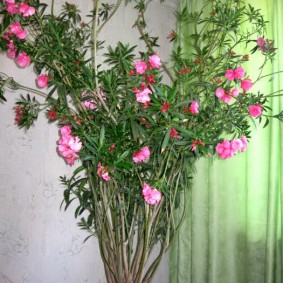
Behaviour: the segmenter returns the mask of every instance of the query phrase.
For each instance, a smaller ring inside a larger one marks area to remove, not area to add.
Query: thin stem
[[[0,72],[0,81],[2,80],[1,76],[2,76],[6,77],[7,85],[8,88],[14,90],[21,89],[41,96],[45,98],[47,97],[47,94],[35,89],[22,85],[16,82],[15,82],[13,78],[8,76],[8,75],[2,72]]]
[[[150,232],[150,208],[148,204],[145,204],[145,208],[144,211],[145,216],[144,223],[145,221],[144,228],[144,235],[143,233],[144,238],[144,240],[143,238],[144,243],[141,256],[141,260],[139,261],[139,265],[137,274],[134,282],[141,283],[142,278],[143,276],[143,272],[144,266],[147,260],[148,252],[148,243]]]
[[[260,77],[253,83],[255,83],[263,78],[267,77],[272,76],[279,73],[283,73],[283,71],[278,71],[273,73],[271,73]]]
[[[268,97],[278,97],[283,96],[283,93],[279,93],[281,94],[273,95],[271,94],[263,96],[263,97],[267,98]],[[280,91],[282,91],[281,89]]]
[[[93,44],[93,47],[91,49],[91,60],[92,68],[95,69],[95,55],[96,47],[95,49],[96,43],[95,33],[96,29],[95,27],[96,23],[96,18],[94,17],[93,16],[92,21],[91,36],[91,40]],[[93,11],[95,11],[96,10],[97,2],[96,0],[93,0]]]
[[[51,14],[53,17],[54,13],[54,4],[55,0],[52,0],[51,5]]]
[[[109,109],[105,103],[101,95],[101,92],[98,85],[99,85],[98,78],[98,74],[97,55],[97,50],[98,30],[98,21],[99,17],[98,17],[100,5],[101,4],[100,0],[93,0],[93,4],[95,11],[95,17],[92,26],[92,36],[91,34],[93,41],[93,48],[91,51],[92,58],[92,62],[94,69],[95,79],[95,83],[96,91],[92,93],[99,98],[99,100],[103,106],[106,111],[108,112],[111,119],[116,125],[117,123],[117,122],[115,118],[111,113]]]
[[[99,33],[107,22],[108,22],[117,11],[119,7],[122,2],[122,0],[118,0],[115,6],[115,7],[111,13],[106,20],[102,23],[98,29],[97,33]]]
[[[262,64],[260,72],[255,82],[257,82],[261,76],[263,71],[263,68],[267,62],[267,58],[265,57],[263,65]]]
[[[23,91],[31,92],[45,98],[47,98],[47,94],[44,93],[40,91],[30,88],[20,84],[16,83],[16,88],[13,86],[11,86],[7,85],[8,88],[13,90],[18,89],[25,90]]]

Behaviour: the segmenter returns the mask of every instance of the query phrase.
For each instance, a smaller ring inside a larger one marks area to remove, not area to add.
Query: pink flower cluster
[[[228,80],[232,81],[235,80],[239,80],[243,78],[245,74],[245,70],[241,67],[239,67],[235,69],[230,69],[225,72],[225,76]],[[252,88],[253,84],[249,78],[241,80],[241,88],[246,91],[247,91]]]
[[[266,43],[267,43],[265,38],[261,37],[260,36],[257,40],[257,45],[262,52],[265,52],[267,48],[266,47]]]
[[[18,14],[24,17],[32,16],[35,12],[35,8],[31,6],[30,6],[25,2],[18,3],[14,0],[7,0],[5,1],[6,7],[6,9],[8,13],[13,14]]]
[[[21,106],[17,106],[13,107],[13,108],[16,114],[15,119],[15,123],[18,125],[20,125],[23,114],[22,111],[23,111],[23,107]]]
[[[144,104],[144,108],[150,107],[150,103],[151,99],[150,94],[152,94],[152,90],[150,86],[146,84],[152,84],[156,83],[154,76],[155,75],[144,75],[144,78],[147,83],[143,82],[141,83],[139,88],[135,88],[133,91],[136,96],[137,103],[138,102]],[[161,64],[160,58],[156,55],[155,54],[150,56],[149,57],[148,62],[142,61],[137,61],[135,64],[135,72],[133,69],[130,73],[130,75],[134,75],[137,74],[141,75],[145,74],[147,70],[158,69],[160,68]]]
[[[144,61],[137,61],[135,65],[135,69],[138,75],[139,73],[140,75],[145,73],[147,69],[159,69],[161,66],[161,61],[158,55],[155,54],[150,56],[149,57],[148,63]]]
[[[225,76],[229,81],[240,80],[240,85],[243,90],[246,91],[250,90],[253,86],[253,84],[249,78],[243,79],[242,79],[245,75],[245,71],[243,67],[239,67],[235,69],[230,69],[225,72]],[[216,89],[215,94],[219,99],[225,103],[229,103],[231,101],[232,97],[237,98],[240,92],[238,88],[233,88],[232,90],[228,89],[224,89],[220,87]]]
[[[225,103],[229,103],[231,101],[232,97],[236,98],[239,94],[239,89],[235,88],[231,90],[229,89],[224,90],[223,88],[217,88],[215,92],[215,94],[219,99]]]
[[[21,40],[26,38],[27,34],[27,30],[24,30],[19,22],[15,22],[13,23],[12,23],[6,33],[7,36],[10,36],[14,34],[17,38]]]
[[[97,169],[97,175],[101,178],[106,181],[109,181],[110,180],[109,171],[107,167],[105,166],[103,166],[99,161]]]
[[[145,183],[144,183],[142,187],[142,194],[147,204],[148,203],[150,205],[154,205],[160,202],[162,197],[162,196],[161,192],[156,189],[152,188],[149,184]]]
[[[44,88],[48,86],[48,84],[49,76],[46,74],[42,74],[38,76],[36,80],[37,82],[37,86],[40,88]]]
[[[145,86],[145,85],[143,82],[140,87],[140,89],[136,88],[135,88],[133,92],[135,93],[137,102],[147,105],[151,100],[150,95],[152,92],[150,88]]]
[[[149,147],[146,146],[141,149],[141,150],[137,152],[133,152],[133,160],[135,163],[139,163],[144,162],[148,160],[150,156],[150,151]]]
[[[259,48],[261,52],[266,53],[271,53],[275,52],[275,49],[277,48],[274,48],[273,41],[268,39],[262,38],[264,37],[259,37],[257,40],[257,45]]]
[[[31,61],[29,56],[28,56],[26,52],[19,52],[18,56],[16,58],[16,49],[12,40],[11,39],[10,41],[8,37],[7,39],[9,40],[8,43],[7,44],[8,48],[7,52],[7,56],[12,59],[16,59],[15,60],[18,66],[23,68],[28,66],[29,65]]]
[[[247,138],[244,136],[243,135],[240,139],[238,138],[234,139],[231,141],[225,140],[222,142],[217,144],[216,149],[216,151],[221,159],[226,159],[231,157],[235,155],[240,151],[243,152],[246,150],[247,144]]]
[[[71,127],[68,125],[62,127],[60,131],[61,135],[61,137],[58,142],[59,146],[58,147],[58,151],[61,156],[65,158],[66,162],[70,165],[74,165],[74,162],[78,157],[77,153],[81,150],[82,146],[82,144],[79,138],[71,135]]]
[[[19,52],[19,53],[16,59],[16,49],[12,38],[13,34],[14,35],[19,39],[21,40],[25,39],[27,35],[27,31],[23,29],[20,23],[16,22],[11,24],[7,31],[3,36],[7,41],[8,50],[7,51],[7,56],[12,59],[15,59],[16,62],[18,66],[23,68],[28,66],[30,63],[30,57],[24,52]],[[13,14],[17,14],[23,17],[25,17],[32,16],[35,12],[35,8],[31,6],[30,6],[25,2],[23,2],[19,3],[14,0],[5,0],[6,9],[8,13]]]
[[[152,188],[149,184],[145,183],[144,183],[142,187],[143,187],[142,194],[145,200],[148,204],[153,205],[161,201],[161,193],[157,190]],[[141,149],[141,150],[137,152],[133,152],[133,161],[136,163],[144,162],[148,160],[150,156],[150,151],[149,147],[146,146]],[[175,135],[177,132],[176,130]]]
[[[232,81],[236,79],[240,79],[244,77],[245,73],[245,70],[241,67],[239,67],[235,69],[230,69],[225,72],[225,76],[228,80]]]
[[[22,27],[20,23],[16,22],[12,23],[7,31],[3,36],[7,41],[8,50],[7,51],[7,56],[12,59],[15,59],[18,66],[23,67],[27,67],[30,63],[30,57],[24,52],[19,52],[19,53],[16,59],[16,49],[13,41],[11,38],[12,35],[15,35],[18,39],[22,40],[23,39],[27,36],[27,31],[22,29]]]

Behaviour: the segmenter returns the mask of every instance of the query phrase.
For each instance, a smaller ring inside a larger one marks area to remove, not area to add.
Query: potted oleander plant
[[[175,43],[170,62],[164,62],[155,49],[158,44],[158,38],[147,33],[146,10],[150,1],[138,0],[134,6],[137,16],[134,27],[139,30],[141,39],[146,43],[146,51],[122,42],[103,50],[104,62],[103,67],[98,65],[97,57],[100,51],[99,33],[108,28],[106,24],[122,3],[118,1],[117,6],[110,6],[95,0],[90,23],[83,22],[76,6],[66,2],[58,14],[53,11],[54,1],[51,2],[51,13],[46,12],[47,5],[37,0],[22,1],[6,0],[0,5],[1,19],[1,50],[22,69],[32,64],[37,77],[36,87],[32,89],[19,84],[8,74],[0,72],[0,100],[5,101],[5,89],[26,90],[26,96],[21,94],[14,108],[16,125],[25,130],[33,126],[39,114],[43,112],[49,122],[57,123],[59,131],[57,152],[69,166],[76,164],[72,176],[61,176],[60,181],[65,186],[63,207],[68,208],[74,199],[79,201],[74,213],[79,220],[79,226],[89,232],[90,237],[97,237],[107,279],[110,283],[132,283],[151,282],[163,256],[172,242],[182,222],[182,218],[175,218],[174,213],[186,199],[186,193],[189,189],[195,162],[200,157],[216,156],[226,159],[245,151],[251,136],[250,121],[268,123],[268,100],[272,95],[254,91],[254,85],[263,78],[259,70],[258,80],[252,81],[244,67],[253,53],[261,53],[265,64],[274,59],[276,49],[272,40],[266,38],[264,31],[266,23],[259,11],[236,0],[221,1],[209,0],[205,5],[211,9],[209,15],[202,12],[190,13],[185,9],[176,12],[176,25],[185,23],[192,33],[174,28],[167,39]],[[246,48],[242,54],[234,51],[244,44]],[[283,119],[280,113],[273,118]],[[153,257],[152,252],[154,248],[158,251]],[[189,46],[191,53],[184,52]],[[45,99],[39,101],[37,95]]]

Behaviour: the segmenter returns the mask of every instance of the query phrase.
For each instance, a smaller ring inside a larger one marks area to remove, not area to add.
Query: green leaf
[[[168,129],[163,140],[161,148],[161,153],[163,153],[168,145],[168,141],[169,143],[171,129]]]
[[[104,125],[102,125],[100,131],[100,135],[99,144],[100,148],[103,146],[105,137],[105,129]]]

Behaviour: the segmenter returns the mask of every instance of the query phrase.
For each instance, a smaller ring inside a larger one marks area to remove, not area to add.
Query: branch
[[[10,77],[6,74],[2,72],[0,72],[0,80],[1,82],[2,78],[1,76],[5,76],[7,78],[3,81],[5,81],[4,86],[6,86],[10,89],[15,90],[21,89],[25,91],[31,92],[40,96],[47,98],[47,94],[38,90],[22,85],[18,83],[11,77]]]
[[[101,92],[98,86],[98,78],[97,73],[98,75],[97,58],[97,46],[98,26],[98,15],[100,4],[100,0],[93,0],[93,4],[95,11],[95,16],[92,27],[92,37],[93,41],[92,58],[92,63],[94,68],[95,80],[95,85],[96,91],[92,93],[95,95],[96,95],[106,111],[108,112],[111,119],[114,123],[115,124],[117,124],[117,122],[115,118],[111,113],[109,109],[105,103],[101,95]]]
[[[140,20],[143,20],[144,22],[144,12],[140,12],[140,13],[135,23],[135,27],[136,25],[137,27],[142,39],[145,43],[149,51],[155,54],[157,53],[152,47],[149,41],[146,39],[144,31],[141,25],[140,24]],[[172,82],[175,82],[176,80],[172,74],[167,66],[163,63],[162,62],[162,67]]]
[[[122,2],[122,0],[117,0],[117,2],[115,6],[115,7],[112,12],[109,16],[101,25],[98,29],[97,33],[99,33],[107,22],[108,22],[117,11],[119,7]]]

